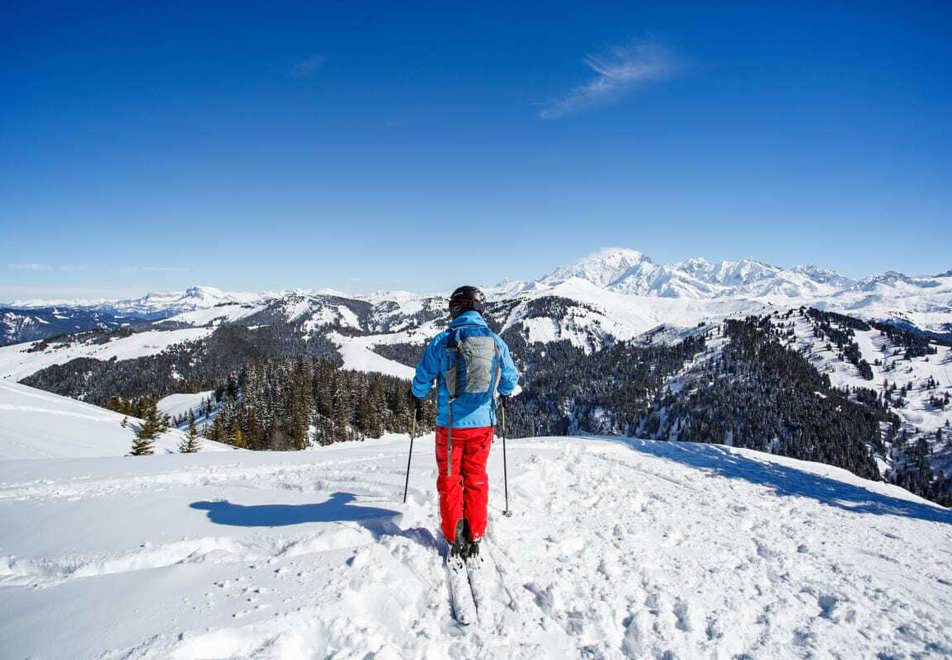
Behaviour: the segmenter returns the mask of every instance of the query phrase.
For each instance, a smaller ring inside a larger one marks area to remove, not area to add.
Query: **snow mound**
[[[134,428],[140,421],[131,417],[126,428],[121,427],[122,415],[109,410],[23,385],[0,380],[0,461],[11,459],[64,458],[122,456],[129,453],[134,435]],[[183,437],[181,432],[172,430],[162,435],[155,443],[156,453],[175,453]],[[202,439],[202,451],[231,450],[228,446]]]
[[[9,657],[264,658],[351,657],[873,657],[940,656],[952,653],[952,513],[890,485],[862,480],[840,469],[717,446],[578,438],[509,440],[511,518],[502,517],[502,456],[497,446],[490,458],[490,524],[484,550],[490,555],[493,618],[462,630],[451,618],[438,534],[431,437],[417,440],[407,505],[400,504],[408,439],[393,437],[293,453],[231,453],[60,461],[0,461],[0,638]]]

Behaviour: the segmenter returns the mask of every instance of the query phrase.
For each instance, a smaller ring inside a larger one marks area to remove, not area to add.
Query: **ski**
[[[460,625],[469,625],[478,621],[478,613],[470,583],[466,564],[462,556],[448,554],[445,561],[453,616]]]
[[[466,558],[465,564],[472,597],[474,601],[479,622],[482,627],[487,627],[493,625],[493,607],[490,584],[491,580],[491,568],[485,553],[477,553]]]

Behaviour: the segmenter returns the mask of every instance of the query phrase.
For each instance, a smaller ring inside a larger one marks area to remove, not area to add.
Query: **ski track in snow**
[[[572,437],[509,441],[511,518],[502,517],[502,456],[498,442],[489,460],[492,483],[487,569],[493,620],[463,628],[452,619],[437,520],[431,435],[417,440],[407,506],[400,504],[407,447],[405,436],[298,452],[52,460],[0,461],[0,632],[5,656],[57,658],[331,657],[428,658],[540,657],[655,658],[944,656],[952,653],[952,513],[886,484],[866,482],[839,469],[716,446]]]

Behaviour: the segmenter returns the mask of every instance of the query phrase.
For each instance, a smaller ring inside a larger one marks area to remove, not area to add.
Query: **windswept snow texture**
[[[11,459],[67,458],[110,456],[122,456],[129,453],[139,419],[128,417],[126,429],[121,426],[123,415],[103,408],[22,385],[0,380],[0,462]],[[181,431],[171,430],[159,436],[155,443],[155,453],[174,453],[183,439]],[[211,441],[201,440],[201,451],[232,451],[232,447]]]
[[[451,618],[436,515],[435,470],[429,436],[417,441],[408,504],[400,505],[407,448],[405,436],[292,453],[231,453],[126,458],[0,462],[0,635],[4,657],[83,658],[307,657],[453,658],[935,657],[952,654],[952,513],[885,484],[864,481],[835,468],[710,445],[562,438],[515,440],[508,444],[512,518],[502,517],[501,452],[491,454],[490,526],[485,544],[492,558],[493,620],[461,630]]]

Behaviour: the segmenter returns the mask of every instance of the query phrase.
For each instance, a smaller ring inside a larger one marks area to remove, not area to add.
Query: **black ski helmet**
[[[449,310],[452,318],[454,319],[464,312],[470,310],[474,310],[482,314],[485,306],[485,297],[481,290],[476,287],[470,286],[461,286],[452,293],[449,300]]]

